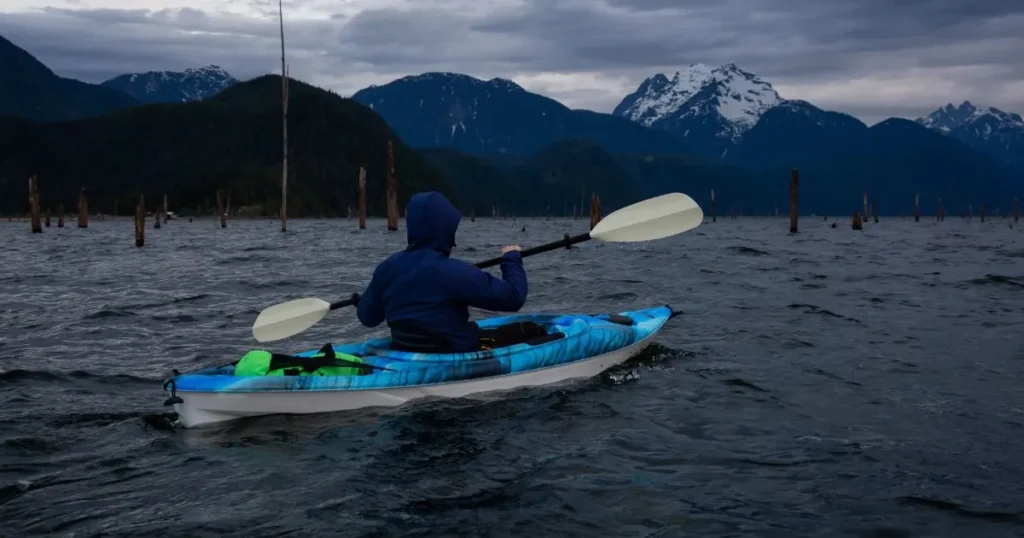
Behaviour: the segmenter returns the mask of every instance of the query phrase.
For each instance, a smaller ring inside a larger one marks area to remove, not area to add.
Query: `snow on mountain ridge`
[[[1024,121],[1019,114],[1006,112],[993,107],[980,108],[966,100],[956,107],[950,103],[937,109],[927,116],[915,120],[918,124],[935,131],[955,138],[973,148],[988,154],[1003,165],[1024,168]]]
[[[121,75],[103,83],[103,85],[115,88],[141,99],[145,102],[185,102],[206,99],[239,82],[226,71],[217,65],[208,65],[200,68],[187,68],[183,72],[167,71],[152,71]]]
[[[677,71],[671,79],[660,73],[644,81],[634,94],[626,98],[620,107],[632,99],[631,103],[623,109],[616,109],[617,114],[649,127],[668,118],[684,119],[713,111],[717,112],[726,123],[719,135],[736,141],[755,124],[763,113],[783,101],[771,84],[731,63],[714,68],[702,63],[695,63],[681,71]]]
[[[1009,113],[993,107],[979,108],[969,101],[965,100],[959,106],[955,106],[951,103],[939,108],[926,117],[916,118],[916,122],[926,127],[940,131],[947,134],[953,130],[965,125],[981,121],[987,124],[983,127],[978,129],[980,137],[987,138],[993,130],[991,123],[992,119],[997,123],[1007,127],[1024,129],[1024,121],[1019,114]],[[985,116],[992,117],[991,121]]]
[[[701,62],[690,66],[682,72],[676,71],[672,79],[668,79],[664,74],[658,73],[651,79],[645,80],[646,90],[623,115],[628,118],[649,127],[656,121],[679,110],[697,92],[711,80],[713,70]]]

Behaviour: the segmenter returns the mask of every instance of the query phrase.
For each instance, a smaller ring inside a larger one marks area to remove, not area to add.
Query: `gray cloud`
[[[785,97],[799,98],[872,121],[891,115],[916,116],[944,103],[966,99],[1019,112],[1024,108],[1024,3],[1005,0],[822,0],[815,2],[790,0],[448,0],[435,3],[379,0],[354,15],[328,0],[291,0],[285,12],[291,75],[349,93],[369,83],[382,83],[401,75],[434,70],[457,71],[485,78],[500,76],[531,81],[526,87],[541,90],[572,105],[609,111],[623,95],[655,72],[672,72],[696,61],[716,65],[732,62],[774,83]],[[0,20],[0,33],[32,53],[61,74],[95,82],[123,72],[180,68],[217,63],[242,79],[279,70],[276,0],[233,0],[254,9],[262,19],[245,18],[211,10],[47,10],[36,13],[4,13]],[[288,9],[320,10],[324,20],[290,20]],[[601,86],[571,88],[563,75],[579,74],[579,81]],[[558,85],[549,81],[561,74]]]

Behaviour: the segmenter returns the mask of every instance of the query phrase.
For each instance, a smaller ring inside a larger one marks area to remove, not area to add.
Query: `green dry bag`
[[[273,353],[265,350],[252,350],[246,353],[235,365],[234,376],[279,376],[292,375],[307,376],[311,375],[320,376],[347,376],[362,375],[370,370],[366,367],[359,367],[363,362],[360,358],[352,355],[335,353],[332,347],[328,344],[312,357],[300,357]]]

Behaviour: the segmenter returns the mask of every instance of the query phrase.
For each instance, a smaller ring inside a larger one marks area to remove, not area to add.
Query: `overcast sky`
[[[1024,0],[285,0],[284,9],[290,75],[348,96],[364,86],[427,71],[455,71],[487,79],[498,75],[573,107],[608,112],[647,77],[662,71],[668,75],[696,61],[716,66],[732,62],[772,83],[783,97],[805,99],[823,108],[850,113],[871,124],[891,116],[918,117],[945,103],[965,100],[1024,114]],[[126,71],[175,70],[217,63],[241,80],[280,69],[276,0],[1,0],[0,33],[62,75],[96,83]]]

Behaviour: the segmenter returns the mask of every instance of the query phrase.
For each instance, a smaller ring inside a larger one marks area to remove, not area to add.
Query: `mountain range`
[[[869,127],[850,115],[821,109],[808,102],[782,98],[770,83],[732,64],[715,68],[697,63],[672,75],[656,74],[646,79],[609,114],[572,109],[502,78],[483,80],[457,73],[424,73],[361,89],[349,99],[295,81],[304,90],[293,95],[303,108],[317,102],[326,112],[291,118],[290,130],[309,130],[325,140],[290,138],[292,158],[306,163],[295,174],[298,212],[342,214],[351,200],[351,174],[376,152],[357,140],[380,146],[390,137],[409,147],[405,168],[419,170],[409,184],[452,191],[465,211],[487,212],[498,203],[505,213],[562,213],[596,191],[611,208],[668,190],[684,190],[705,206],[714,187],[722,208],[760,214],[786,207],[789,168],[801,169],[801,212],[853,213],[866,189],[885,213],[909,213],[914,195],[920,192],[924,211],[942,197],[951,213],[968,202],[1010,206],[1024,174],[1024,124],[1019,115],[971,104],[947,105],[916,121],[893,118]],[[19,129],[74,155],[80,167],[92,166],[113,148],[137,145],[142,153],[176,155],[177,159],[125,159],[138,168],[96,165],[107,172],[94,185],[116,199],[119,190],[177,189],[185,205],[208,199],[217,183],[238,185],[250,191],[246,203],[273,196],[273,171],[280,175],[280,121],[275,128],[269,117],[280,113],[279,86],[275,98],[270,75],[241,83],[216,65],[176,72],[125,74],[95,85],[58,77],[28,53],[0,37],[0,117],[0,140]],[[18,177],[46,167],[59,174],[76,172],[54,165],[54,158],[24,153],[23,141],[0,147],[0,177]],[[98,156],[86,157],[75,147],[83,133],[96,129],[107,133],[108,146],[92,146]],[[21,209],[20,181],[8,204],[0,203],[0,211]],[[235,122],[239,127],[209,126],[210,122]],[[261,180],[241,180],[241,169]],[[128,137],[132,133],[154,130],[157,134]],[[255,141],[239,142],[246,131]],[[198,108],[197,101],[217,104]],[[189,183],[178,189],[174,181]]]
[[[120,75],[105,81],[101,85],[129,95],[142,103],[163,103],[197,101],[212,97],[221,91],[239,82],[219,66],[210,65],[195,69],[187,69],[183,72],[162,71]]]
[[[38,120],[56,120],[88,117],[110,111],[129,107],[138,104],[137,100],[117,90],[66,78],[60,77],[24,50],[0,36],[0,116],[10,116]]]
[[[991,107],[980,109],[969,101],[964,101],[959,106],[947,105],[938,109],[926,117],[916,119],[918,123],[939,132],[953,137],[976,149],[984,152],[1000,163],[1017,168],[1024,168],[1024,121],[1019,114],[1010,113]]]
[[[683,71],[676,72],[671,79],[660,73],[645,80],[635,92],[626,96],[613,111],[613,115],[627,118],[639,124],[674,133],[690,142],[692,151],[724,158],[730,148],[742,140],[743,135],[757,124],[762,114],[784,101],[770,84],[731,63],[714,69],[703,64],[693,64]]]
[[[582,139],[593,141],[614,151],[676,154],[686,150],[682,141],[666,132],[649,129],[623,118],[582,110],[572,110],[552,99],[528,92],[512,81],[499,78],[484,81],[466,75],[451,73],[428,73],[404,77],[382,86],[372,86],[354,93],[352,99],[370,108],[382,116],[412,147],[425,148],[447,147],[478,155],[511,154],[528,156],[563,140]]]
[[[79,189],[84,187],[92,210],[107,213],[130,214],[141,193],[146,196],[148,207],[154,207],[166,193],[174,211],[211,213],[218,190],[231,193],[231,206],[252,214],[275,215],[279,207],[281,172],[281,78],[273,74],[236,84],[207,100],[146,105],[83,119],[47,123],[0,116],[0,211],[24,211],[25,177],[38,176],[42,207],[54,208],[59,202],[72,209]],[[394,163],[402,184],[398,199],[403,205],[414,191],[437,189],[461,203],[449,180],[402,142],[379,116],[357,103],[298,81],[290,80],[289,214],[344,216],[357,199],[357,182],[360,166],[366,169],[368,212],[379,215],[384,212],[385,181],[389,141],[393,144]]]

